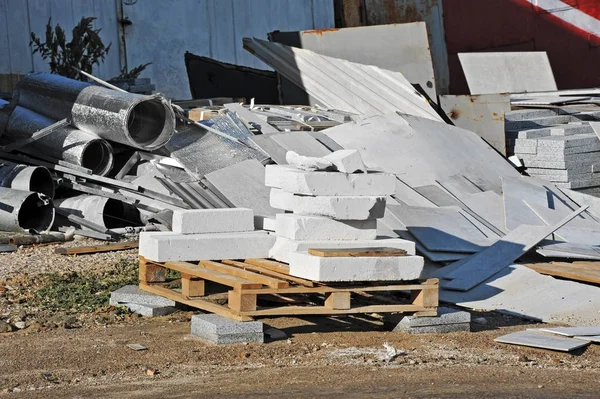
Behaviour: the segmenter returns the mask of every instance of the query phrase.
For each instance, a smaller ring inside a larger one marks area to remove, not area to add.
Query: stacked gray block
[[[439,333],[462,332],[470,332],[471,313],[450,308],[439,307],[438,310],[438,316],[434,317],[424,317],[406,316],[402,318],[392,331],[395,332],[406,332],[410,334]]]
[[[239,322],[214,314],[194,314],[191,320],[191,334],[212,342],[218,344],[226,344],[252,342],[264,343],[263,323],[258,321],[246,322]]]
[[[508,156],[515,155],[522,161],[527,173],[531,176],[552,182],[558,187],[582,190],[592,194],[600,193],[600,142],[589,122],[599,120],[600,116],[597,112],[583,112],[565,109],[555,109],[549,110],[533,109],[512,111],[506,114],[506,131]]]
[[[112,292],[109,301],[110,306],[125,306],[132,312],[148,317],[155,317],[167,315],[176,311],[176,302],[168,299],[142,290],[137,285],[127,285]]]

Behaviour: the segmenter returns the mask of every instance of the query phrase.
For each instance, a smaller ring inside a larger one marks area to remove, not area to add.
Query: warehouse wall
[[[329,28],[334,26],[333,0],[0,0],[0,91],[9,91],[19,75],[34,71],[48,71],[47,64],[38,55],[32,56],[29,46],[29,31],[43,36],[48,17],[69,31],[82,16],[96,16],[95,27],[102,28],[101,35],[105,44],[112,42],[112,48],[104,63],[95,71],[100,77],[109,78],[118,74],[125,61],[130,68],[143,63],[152,62],[143,76],[151,78],[159,91],[176,99],[190,99],[189,86],[184,61],[185,51],[227,62],[267,69],[267,67],[242,48],[242,37],[253,36],[266,39],[268,32],[275,30],[295,30]],[[118,8],[122,2],[123,18],[128,19],[131,23],[124,26],[125,54],[119,54],[119,39]]]

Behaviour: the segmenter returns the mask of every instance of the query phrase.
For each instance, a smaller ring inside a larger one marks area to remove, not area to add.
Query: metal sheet
[[[508,94],[484,94],[480,95],[450,95],[440,96],[439,105],[456,126],[475,132],[489,144],[502,154],[506,156],[506,144],[504,115],[511,110],[511,102]]]
[[[322,55],[338,58],[361,64],[371,65],[391,71],[400,72],[405,76],[410,83],[420,85],[430,98],[435,100],[437,96],[435,76],[425,22],[416,22],[412,23],[366,26],[361,27],[325,30],[310,30],[294,32],[286,32],[276,31],[269,34],[271,41],[286,45],[310,50]],[[284,79],[281,83],[281,96],[284,104],[315,104],[315,100],[308,98],[309,102],[304,102],[307,98],[307,94],[288,81]]]
[[[327,107],[365,115],[381,115],[392,112],[400,112],[440,121],[441,117],[437,114],[424,97],[418,93],[401,73],[321,55],[311,51],[268,42],[257,39],[244,38],[244,48],[254,54],[292,82],[303,89],[317,100],[320,105]]]
[[[515,93],[558,90],[547,54],[543,52],[515,52],[487,53],[462,53],[458,54],[459,59],[467,80],[471,94]]]

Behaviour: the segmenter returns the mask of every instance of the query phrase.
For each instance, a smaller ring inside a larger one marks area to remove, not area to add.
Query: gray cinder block
[[[214,314],[194,314],[191,320],[191,334],[218,344],[222,344],[248,342],[264,342],[263,323],[258,321],[246,322],[239,322]]]
[[[395,332],[407,332],[412,334],[427,333],[442,333],[466,331],[470,331],[471,313],[450,308],[438,308],[438,316],[432,317],[422,317],[406,316],[402,318],[392,331]]]

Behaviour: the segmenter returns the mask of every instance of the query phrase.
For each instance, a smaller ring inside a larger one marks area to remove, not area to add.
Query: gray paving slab
[[[136,285],[126,285],[112,292],[108,303],[112,306],[117,306],[132,303],[143,305],[150,305],[166,307],[172,307],[176,305],[176,302],[166,298],[142,290]]]
[[[596,336],[574,336],[573,339],[577,339],[585,341],[589,341],[595,343],[600,343],[600,335]]]
[[[287,165],[286,154],[287,150],[277,143],[270,137],[272,135],[256,135],[248,139],[251,141],[263,151],[276,163],[280,165]]]
[[[591,342],[560,337],[533,331],[521,331],[502,336],[493,340],[496,342],[546,349],[567,352],[587,346]]]
[[[432,207],[436,207],[436,205],[418,192],[414,189],[402,181],[401,179],[397,178],[396,183],[394,197],[399,200],[403,203],[410,206]]]
[[[452,278],[452,282],[445,282],[441,285],[447,289],[463,291],[469,290],[484,281],[512,263],[536,245],[546,237],[585,210],[585,208],[581,208],[570,214],[558,223],[551,226],[534,226],[522,225],[513,230],[491,246],[471,257],[457,269],[446,275],[445,278]]]
[[[502,196],[492,191],[483,192],[467,195],[461,199],[464,204],[474,212],[479,215],[500,230],[505,230],[505,222],[503,201]]]
[[[323,157],[330,154],[332,152],[316,139],[306,132],[292,132],[288,133],[281,133],[268,136],[287,151],[293,151],[303,156],[314,157]]]
[[[164,316],[168,315],[177,311],[176,307],[166,306],[152,305],[132,303],[126,303],[121,306],[126,306],[130,311],[146,317],[157,317]]]
[[[438,315],[433,317],[426,317],[404,316],[398,323],[408,327],[416,327],[433,326],[449,324],[467,323],[471,323],[471,313],[452,308],[442,307],[438,307]]]
[[[216,343],[256,342],[264,342],[264,324],[258,321],[244,322],[235,321],[215,314],[194,314],[191,320],[191,334],[203,338]]]
[[[492,244],[493,240],[487,237],[456,209],[441,208],[412,207],[400,205],[389,205],[387,209],[406,226],[408,231],[430,251],[472,253],[477,252]]]
[[[393,332],[405,332],[411,334],[438,334],[442,333],[465,332],[471,332],[471,325],[468,321],[467,323],[457,323],[426,326],[410,327],[399,324],[393,330]]]
[[[270,206],[270,188],[265,186],[265,168],[258,160],[247,160],[210,173],[205,176],[207,181],[236,207],[253,209],[255,216],[260,217],[273,217],[279,212]]]
[[[600,326],[582,326],[578,327],[555,327],[541,328],[538,330],[545,332],[571,337],[576,336],[595,336],[600,335]]]
[[[578,259],[600,260],[600,247],[596,247],[592,245],[582,244],[570,242],[546,241],[547,240],[541,242],[536,251],[538,253],[546,257],[552,257]]]

